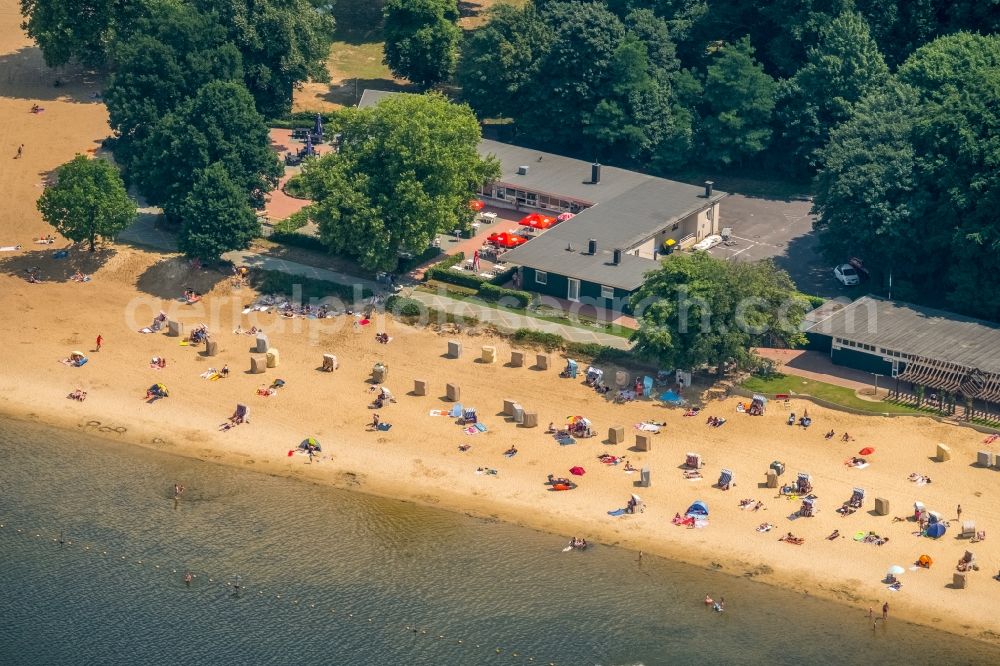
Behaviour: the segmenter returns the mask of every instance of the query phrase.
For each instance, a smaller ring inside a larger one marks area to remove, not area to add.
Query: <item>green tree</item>
[[[893,80],[860,103],[851,119],[833,131],[828,146],[820,153],[822,168],[817,176],[815,206],[821,249],[835,262],[852,255],[860,256],[876,274],[876,286],[892,274],[894,296],[994,319],[1000,316],[1000,226],[994,213],[1000,202],[1000,148],[995,137],[1000,136],[1000,37],[960,33],[940,38],[918,49],[900,68]]]
[[[252,206],[263,206],[264,197],[275,185],[283,169],[269,143],[268,129],[263,118],[255,109],[253,100],[243,83],[216,81],[203,86],[194,97],[181,104],[157,123],[136,151],[133,175],[142,192],[154,204],[164,205],[170,213],[193,188],[198,172],[217,162],[224,166],[232,180],[246,196]]]
[[[322,239],[332,252],[356,258],[362,266],[374,270],[395,270],[399,251],[424,252],[438,232],[466,226],[473,220],[468,204],[478,187],[500,176],[496,159],[482,159],[477,151],[481,129],[468,106],[452,104],[438,94],[389,97],[370,109],[349,109],[342,112],[342,141],[340,151],[306,163],[302,179],[317,202],[312,206]]]
[[[694,369],[706,365],[715,365],[721,373],[726,363],[734,362],[743,367],[752,359],[751,349],[759,345],[795,347],[805,341],[798,327],[809,305],[797,292],[789,276],[770,261],[751,262],[730,262],[713,258],[705,252],[691,254],[675,254],[664,260],[660,269],[650,274],[643,286],[633,297],[632,305],[639,318],[639,327],[632,337],[638,354],[657,360],[661,367]]]
[[[243,81],[242,57],[234,45],[228,42],[225,30],[211,16],[207,16],[189,5],[172,2],[161,2],[151,7],[148,15],[138,20],[135,36],[113,49],[117,65],[103,96],[108,109],[110,124],[116,135],[115,158],[125,166],[130,165],[132,147],[147,137],[150,130],[162,117],[193,96],[204,85],[213,81]]]
[[[20,0],[21,12],[24,18],[21,26],[38,45],[48,66],[53,67],[64,65],[74,59],[89,67],[101,67],[106,63],[109,48],[113,42],[117,30],[129,25],[123,14],[131,15],[142,2],[123,2],[119,0]]]
[[[461,32],[456,23],[459,17],[457,0],[386,0],[384,10],[384,62],[394,75],[408,79],[423,89],[430,88],[449,79],[455,68]]]
[[[532,4],[528,3],[521,9],[505,4],[498,4],[490,11],[488,23],[467,36],[462,47],[457,76],[462,89],[462,98],[482,117],[517,118],[523,113],[525,92],[533,85],[538,74],[537,68],[551,41],[552,33]]]
[[[37,202],[37,207],[45,221],[54,227],[65,237],[75,242],[88,241],[90,251],[95,251],[97,238],[112,239],[132,222],[136,215],[136,204],[128,195],[119,171],[113,164],[101,159],[91,159],[82,155],[78,155],[57,169],[55,184],[47,188]]]
[[[721,46],[707,69],[705,82],[701,141],[706,151],[705,162],[726,165],[739,164],[768,147],[771,136],[770,118],[775,104],[776,83],[754,58],[754,50],[748,38],[744,37],[734,43]]]
[[[227,30],[229,39],[241,51],[246,85],[254,97],[258,111],[267,117],[275,117],[291,110],[293,88],[306,80],[326,81],[330,78],[326,66],[335,23],[329,11],[318,9],[309,0],[193,0],[204,13],[214,13],[219,23]]]
[[[176,209],[175,214],[181,223],[178,238],[178,246],[185,255],[207,261],[214,261],[227,251],[246,249],[260,232],[260,225],[253,210],[249,206],[246,195],[230,176],[225,166],[217,162],[197,172],[192,190]]]
[[[889,74],[888,69],[863,17],[852,11],[839,16],[820,32],[818,45],[808,51],[806,63],[783,87],[779,108],[776,112],[776,126],[782,137],[783,156],[790,153],[793,158],[790,164],[796,171],[814,167],[814,152],[826,144],[831,129],[849,118],[855,105],[866,95],[884,84]]]

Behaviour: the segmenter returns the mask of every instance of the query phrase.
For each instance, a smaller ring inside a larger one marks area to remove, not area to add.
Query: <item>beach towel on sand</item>
[[[652,432],[656,433],[660,432],[661,427],[650,423],[639,423],[634,426],[638,431]]]
[[[615,510],[607,512],[609,516],[613,516],[617,517],[626,514],[626,510],[620,508]]]
[[[6,252],[10,252],[17,251],[21,249],[21,245],[15,245],[13,246],[4,246],[0,247],[0,251]]]
[[[433,410],[429,410],[429,416],[449,416],[449,413],[447,411],[443,410],[431,409]]]
[[[389,431],[392,426],[391,424],[385,423],[379,423],[377,427],[378,431]]]
[[[139,328],[138,332],[144,334],[151,334],[155,332],[149,327],[145,327],[140,329]]]

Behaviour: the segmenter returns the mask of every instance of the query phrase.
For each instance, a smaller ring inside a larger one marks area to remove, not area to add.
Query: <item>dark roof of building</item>
[[[637,289],[643,284],[645,274],[660,267],[658,261],[623,253],[620,265],[613,264],[613,251],[599,248],[596,255],[589,254],[586,242],[554,242],[550,231],[503,255],[503,260],[512,263],[577,279],[630,291]],[[566,248],[572,244],[572,251]]]
[[[389,97],[406,94],[413,94],[394,91],[385,91],[381,90],[365,89],[357,105],[358,108],[367,108],[373,106],[383,99]]]
[[[875,346],[877,351],[885,349],[951,363],[988,372],[1000,373],[1000,324],[959,315],[931,308],[867,296],[859,299],[809,327],[806,332],[822,334]]]
[[[710,199],[704,196],[704,188],[620,168],[602,165],[599,183],[592,183],[592,164],[585,161],[515,145],[484,139],[479,144],[479,154],[496,156],[502,166],[498,182],[507,186],[578,201],[591,206],[572,219],[557,226],[504,256],[512,263],[602,284],[631,290],[641,286],[644,274],[658,266],[656,261],[625,254],[619,266],[611,263],[612,250],[634,248],[674,223],[710,206],[728,195],[716,190]],[[385,97],[402,93],[365,90],[358,107],[372,106]],[[595,256],[586,253],[588,239],[597,239],[599,251]],[[575,245],[577,252],[566,251],[568,243]],[[520,167],[526,167],[526,173],[518,174]]]
[[[479,145],[479,151],[482,156],[493,155],[500,161],[501,173],[498,181],[508,186],[580,201],[590,205],[608,201],[641,184],[652,177],[636,172],[602,165],[600,183],[591,183],[592,163],[564,156],[487,139],[483,139]],[[519,167],[527,167],[527,174],[518,174]]]

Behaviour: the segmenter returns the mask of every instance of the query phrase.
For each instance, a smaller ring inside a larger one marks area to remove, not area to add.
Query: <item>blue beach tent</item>
[[[687,510],[686,515],[691,516],[699,516],[708,517],[708,507],[703,501],[699,500],[693,503]]]

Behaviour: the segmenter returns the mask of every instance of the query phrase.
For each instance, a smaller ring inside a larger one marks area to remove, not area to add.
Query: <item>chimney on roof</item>
[[[622,249],[615,249],[613,252],[613,265],[619,265],[621,262],[623,251]]]
[[[601,177],[601,165],[595,161],[592,165],[591,174],[591,184],[599,184]]]
[[[704,182],[705,190],[705,198],[711,198],[713,193],[713,188],[714,182],[709,180]]]
[[[589,239],[588,244],[588,253],[592,255],[596,255],[597,251],[597,239]]]
[[[527,165],[523,165],[518,167],[517,172],[518,175],[527,175],[528,173],[529,168]]]

